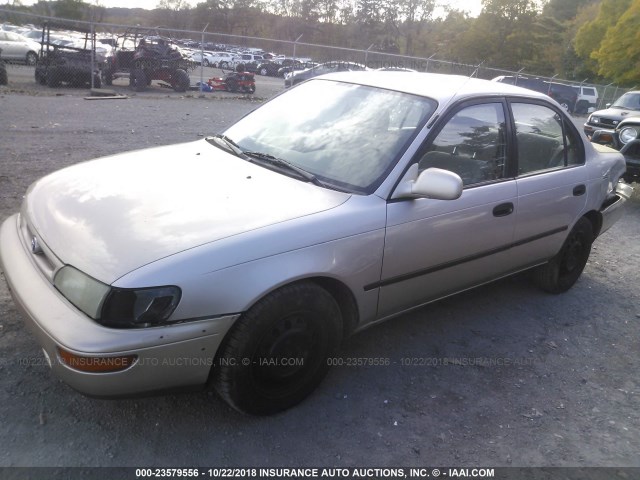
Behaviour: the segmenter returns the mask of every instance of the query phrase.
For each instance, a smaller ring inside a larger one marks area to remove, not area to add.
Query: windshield
[[[362,193],[372,193],[383,180],[410,142],[434,111],[437,105],[434,100],[394,91],[360,85],[317,79],[300,85],[271,101],[242,119],[225,132],[225,136],[233,141],[244,151],[257,152],[279,158],[315,176],[325,184],[344,190]]]
[[[626,93],[619,98],[619,99],[615,101],[611,108],[621,108],[633,110],[640,110],[640,93]]]

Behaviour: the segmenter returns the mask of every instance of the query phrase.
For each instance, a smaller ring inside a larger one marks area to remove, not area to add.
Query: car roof
[[[454,98],[458,99],[471,98],[481,96],[502,96],[506,95],[549,100],[546,95],[535,91],[503,83],[455,75],[414,72],[374,71],[355,71],[353,72],[341,72],[324,75],[315,78],[330,79],[388,89],[428,97],[436,100],[441,104],[446,104]]]

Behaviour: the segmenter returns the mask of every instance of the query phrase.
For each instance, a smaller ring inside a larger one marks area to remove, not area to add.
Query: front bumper
[[[587,123],[586,122],[583,126],[584,133],[588,136],[586,137],[592,137],[593,134],[597,131],[602,131],[603,133],[607,133],[613,135],[615,131],[615,128],[610,128],[595,126],[593,126]]]
[[[231,315],[162,327],[123,330],[106,328],[96,323],[77,309],[62,296],[40,270],[22,237],[19,214],[6,219],[0,228],[0,268],[4,273],[11,294],[26,324],[35,336],[56,375],[76,390],[92,396],[110,397],[140,394],[154,391],[206,384],[216,352],[224,336],[238,315]],[[104,358],[136,355],[137,359],[125,370],[108,373],[87,373],[70,367],[61,358],[59,348],[78,356]]]
[[[600,230],[600,234],[606,232],[622,215],[624,211],[624,206],[626,202],[631,196],[633,189],[632,187],[623,182],[619,182],[616,186],[615,195],[606,201],[603,205],[600,211],[602,218],[602,226]]]

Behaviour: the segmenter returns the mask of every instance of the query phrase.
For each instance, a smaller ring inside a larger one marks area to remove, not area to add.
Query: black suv
[[[587,136],[591,136],[596,130],[603,130],[611,134],[625,118],[640,116],[640,91],[631,91],[624,94],[611,105],[607,104],[607,109],[595,111],[591,114],[584,125],[584,131]]]
[[[578,94],[572,86],[564,84],[549,81],[538,78],[532,78],[520,76],[501,76],[493,79],[493,81],[514,85],[546,94],[555,100],[566,110],[570,113],[574,113],[578,96]]]

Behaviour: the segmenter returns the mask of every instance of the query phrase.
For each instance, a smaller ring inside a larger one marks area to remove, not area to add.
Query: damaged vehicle
[[[617,124],[615,129],[612,133],[608,130],[596,130],[592,136],[592,142],[609,146],[618,150],[623,154],[626,162],[626,171],[623,177],[625,181],[629,183],[640,181],[640,117],[628,117]]]
[[[193,142],[120,154],[71,166],[40,179],[29,187],[20,210],[0,226],[0,266],[15,302],[54,373],[73,388],[90,396],[113,397],[208,385],[238,411],[265,415],[291,407],[306,398],[319,384],[338,355],[342,340],[355,332],[441,298],[523,271],[529,271],[535,283],[548,293],[564,293],[578,281],[589,258],[592,243],[617,220],[632,189],[620,181],[626,167],[621,153],[587,141],[559,104],[543,94],[510,85],[459,76],[406,72],[344,72],[313,78],[270,100],[219,134]]]
[[[604,133],[613,134],[615,130],[621,121],[629,117],[640,116],[640,91],[631,91],[624,94],[620,97],[611,105],[607,104],[607,108],[603,110],[599,110],[591,113],[584,125],[584,132],[590,138],[598,129]]]

